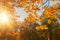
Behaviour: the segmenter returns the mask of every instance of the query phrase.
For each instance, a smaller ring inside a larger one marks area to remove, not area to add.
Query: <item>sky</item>
[[[27,16],[27,15],[23,8],[15,8],[17,13],[20,13],[17,15],[20,15],[19,21],[21,22],[25,21],[24,20]],[[43,11],[41,6],[40,8],[41,10],[36,13],[39,15],[41,15]],[[57,1],[53,2],[52,3],[51,0],[49,5],[52,6],[54,3],[55,5]],[[48,6],[48,3],[50,2],[48,2],[44,5]],[[46,0],[44,0],[44,1],[45,1]],[[40,6],[40,5],[39,4],[39,6]]]
[[[27,16],[27,15],[23,8],[16,8],[16,12],[17,12],[19,16],[20,14],[20,19],[19,19],[22,23],[24,20]]]

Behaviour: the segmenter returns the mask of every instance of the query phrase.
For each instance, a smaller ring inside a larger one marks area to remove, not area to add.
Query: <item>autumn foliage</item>
[[[9,17],[10,20],[8,21],[10,22],[5,25],[4,25],[2,24],[1,26],[1,23],[0,23],[0,27],[1,27],[2,26],[3,27],[5,26],[7,28],[2,28],[3,29],[0,28],[0,34],[0,40],[25,40],[25,39],[28,40],[41,40],[39,39],[44,40],[45,39],[46,40],[50,40],[48,39],[52,40],[52,37],[51,39],[52,36],[49,36],[55,33],[53,32],[57,33],[55,31],[57,30],[58,34],[59,32],[58,30],[60,30],[59,28],[60,26],[60,22],[57,21],[60,21],[60,0],[0,0],[0,4],[1,8],[0,9],[0,13],[3,9],[3,11],[6,10],[10,13],[7,13]],[[16,8],[23,8],[26,13],[26,15],[28,15],[28,17],[26,17],[22,23],[21,24],[18,20],[17,22],[18,18],[19,18],[21,17],[16,14],[18,14],[15,9]],[[55,37],[54,36],[58,35],[56,34],[57,35],[53,35],[53,40],[56,40],[54,39]],[[26,35],[28,38],[26,39]],[[44,31],[47,30],[46,32]],[[47,32],[47,36],[46,34]],[[53,4],[54,3],[56,4]],[[39,15],[40,14],[42,15]]]

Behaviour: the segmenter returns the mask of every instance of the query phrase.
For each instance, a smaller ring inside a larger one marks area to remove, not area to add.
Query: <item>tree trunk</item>
[[[53,31],[53,27],[50,25],[48,25],[49,36],[50,40],[52,40],[53,36],[53,32],[51,31]]]

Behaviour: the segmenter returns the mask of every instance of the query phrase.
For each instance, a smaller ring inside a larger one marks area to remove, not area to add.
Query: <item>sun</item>
[[[4,13],[2,14],[1,14],[0,18],[1,22],[7,22],[8,20],[8,16]]]

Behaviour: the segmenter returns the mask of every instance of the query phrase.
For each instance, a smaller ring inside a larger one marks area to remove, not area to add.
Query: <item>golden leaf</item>
[[[49,24],[51,24],[51,20],[49,18],[48,23]]]

